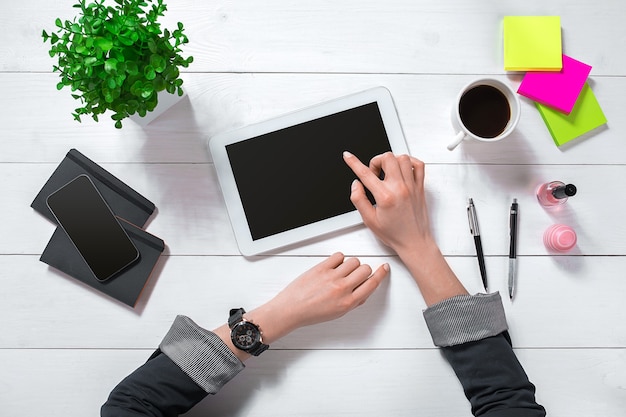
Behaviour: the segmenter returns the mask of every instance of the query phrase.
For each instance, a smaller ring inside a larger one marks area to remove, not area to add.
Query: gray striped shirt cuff
[[[424,310],[423,314],[435,345],[441,347],[452,346],[479,340],[499,334],[508,329],[503,306],[499,292],[489,294],[481,294],[456,296],[440,302]]]
[[[199,326],[188,317],[179,314],[158,348],[166,355],[198,385],[208,393],[213,394],[217,393],[221,388],[244,368],[243,364],[222,341],[217,335]]]

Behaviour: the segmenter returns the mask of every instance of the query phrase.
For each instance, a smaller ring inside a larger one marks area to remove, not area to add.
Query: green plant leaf
[[[104,99],[107,103],[111,103],[113,101],[113,97],[109,89],[108,88],[104,88],[103,90],[102,88],[102,94],[104,98]]]
[[[141,95],[142,82],[138,80],[132,84],[130,88],[130,92],[132,95],[139,96]]]
[[[94,45],[99,48],[103,51],[109,51],[113,46],[113,42],[109,39],[103,37],[99,37],[94,40]]]
[[[164,71],[166,67],[167,63],[165,59],[161,56],[156,54],[152,54],[150,57],[150,64],[154,69],[156,72],[160,73]]]
[[[107,86],[112,90],[117,88],[117,83],[115,78],[111,77],[109,78],[108,78],[106,82],[107,82]]]
[[[157,76],[153,81],[153,86],[155,91],[162,91],[165,89],[166,85],[165,81],[161,75],[157,75]]]
[[[141,91],[141,97],[145,99],[151,97],[154,92],[154,90],[152,84],[144,84]]]
[[[156,75],[156,72],[152,65],[147,65],[144,70],[144,76],[145,76],[147,80],[151,80],[155,79]]]
[[[115,58],[110,58],[104,61],[104,70],[108,73],[114,72],[117,70],[117,66],[118,62]]]
[[[63,24],[60,18],[57,18],[55,21],[55,25],[60,28],[63,28]]]
[[[130,61],[126,63],[126,71],[129,75],[134,76],[138,75],[139,74],[139,70],[138,66],[136,62],[134,62]]]
[[[121,73],[125,73],[127,69],[127,66],[125,62],[121,62],[119,61],[117,62],[117,66],[116,68],[117,72]]]

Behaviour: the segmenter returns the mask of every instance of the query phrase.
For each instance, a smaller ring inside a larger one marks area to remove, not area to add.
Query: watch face
[[[260,342],[260,333],[257,327],[252,323],[243,321],[239,323],[232,329],[231,336],[232,341],[235,346],[240,349],[246,350],[254,346]]]

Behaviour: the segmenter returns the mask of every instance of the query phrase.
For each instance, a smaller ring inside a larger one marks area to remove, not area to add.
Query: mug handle
[[[448,146],[447,144],[447,149],[450,151],[454,150],[458,145],[462,142],[466,135],[464,131],[459,131],[461,132],[458,132],[453,141]]]

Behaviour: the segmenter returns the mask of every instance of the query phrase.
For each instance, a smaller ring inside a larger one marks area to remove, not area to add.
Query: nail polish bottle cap
[[[544,243],[547,248],[556,251],[563,252],[568,251],[576,245],[577,239],[575,231],[569,226],[561,224],[555,224],[547,229],[544,235]]]
[[[562,186],[557,187],[552,190],[552,194],[555,198],[560,199],[567,198],[575,195],[577,191],[577,189],[575,185],[571,184],[567,184]]]

